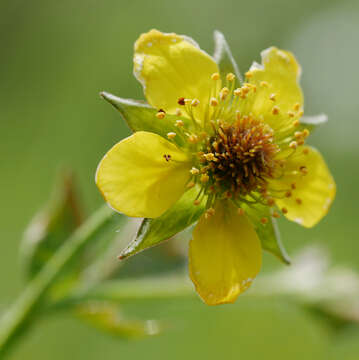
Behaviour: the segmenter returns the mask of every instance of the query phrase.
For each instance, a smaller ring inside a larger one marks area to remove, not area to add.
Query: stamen
[[[156,113],[156,117],[159,119],[163,119],[165,116],[165,112],[161,109]]]
[[[298,205],[301,205],[302,204],[302,200],[300,198],[296,198],[296,201]]]
[[[270,93],[269,99],[273,101],[276,101],[276,94],[272,93],[271,95]]]
[[[287,214],[288,212],[287,208],[283,207],[281,210],[283,214]]]
[[[211,79],[216,81],[220,79],[220,77],[219,73],[214,73],[211,75]]]
[[[219,102],[218,101],[215,97],[212,97],[210,100],[210,105],[214,107],[217,106],[218,106]]]
[[[226,80],[231,81],[233,81],[235,79],[235,75],[232,73],[228,73],[226,76]]]
[[[176,137],[176,133],[174,132],[169,132],[167,135],[167,137],[171,140],[175,138]]]
[[[197,99],[193,99],[191,103],[192,106],[195,107],[199,105],[200,103],[201,102]]]
[[[178,99],[178,104],[182,106],[186,105],[185,104],[185,99],[186,98],[182,97]]]
[[[182,112],[178,107],[175,112],[176,116],[181,116],[182,114]]]
[[[280,110],[281,109],[277,106],[274,106],[272,109],[272,114],[275,115],[279,114]]]
[[[278,212],[274,211],[272,215],[274,218],[280,218],[280,214]]]
[[[198,175],[200,171],[198,171],[200,170],[194,167],[192,167],[192,169],[190,171],[191,174],[194,175]]]
[[[176,120],[175,126],[178,127],[183,127],[184,126],[184,122],[181,120]]]
[[[260,219],[262,225],[264,225],[268,223],[268,218],[264,217]]]

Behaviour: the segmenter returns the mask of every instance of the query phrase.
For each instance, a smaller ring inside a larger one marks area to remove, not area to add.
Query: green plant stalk
[[[0,359],[2,359],[9,349],[24,331],[28,328],[39,309],[47,291],[67,266],[95,236],[109,224],[116,213],[106,205],[96,212],[66,240],[61,248],[57,251],[33,280],[28,285],[13,306],[6,312],[1,320],[0,327]]]

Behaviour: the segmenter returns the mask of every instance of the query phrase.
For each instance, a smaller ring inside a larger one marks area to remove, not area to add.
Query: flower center
[[[244,197],[254,191],[258,192],[266,188],[268,178],[273,178],[275,171],[280,164],[278,160],[275,160],[275,156],[279,151],[279,147],[273,141],[273,132],[269,126],[255,119],[246,116],[241,119],[237,119],[233,124],[220,123],[218,127],[214,129],[214,135],[210,137],[205,146],[204,150],[207,154],[202,156],[201,162],[202,162],[201,172],[207,175],[209,181],[213,186],[213,192],[219,195],[223,194],[234,199]]]

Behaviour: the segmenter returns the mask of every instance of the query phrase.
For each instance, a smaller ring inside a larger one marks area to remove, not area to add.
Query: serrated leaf
[[[291,261],[281,241],[279,232],[276,220],[271,216],[272,209],[269,207],[258,203],[251,206],[246,205],[242,205],[246,213],[249,217],[254,227],[261,242],[263,249],[277,256],[280,260],[286,264],[290,264]],[[269,222],[264,225],[260,221],[262,217],[268,218]]]
[[[226,74],[231,73],[235,74],[238,81],[239,85],[241,84],[243,80],[238,67],[234,59],[229,46],[224,36],[220,31],[216,30],[214,33],[215,49],[213,57],[219,67],[222,79],[225,79]]]
[[[325,124],[328,120],[328,119],[327,115],[323,114],[318,114],[320,115],[308,116],[303,116],[300,120],[300,128],[302,129],[306,128],[310,131],[312,131],[318,126]]]
[[[157,335],[160,331],[160,326],[158,322],[153,320],[142,321],[140,320],[130,320],[123,317],[118,305],[108,302],[91,302],[78,306],[76,312],[80,319],[100,330],[115,336],[125,338],[137,338],[152,335]]]
[[[120,255],[120,259],[124,259],[141,251],[159,244],[185,229],[197,221],[204,211],[205,209],[205,199],[202,199],[202,202],[196,206],[193,203],[200,189],[197,186],[184,193],[180,200],[160,217],[153,219],[144,219],[138,232],[135,239],[124,249]]]
[[[99,94],[119,111],[127,124],[133,132],[142,131],[153,132],[167,139],[167,134],[174,131],[177,135],[173,140],[178,146],[182,147],[187,144],[185,136],[180,134],[178,127],[174,126],[177,120],[182,120],[188,130],[193,127],[190,119],[169,114],[166,114],[163,119],[158,119],[156,116],[158,109],[151,108],[148,104],[134,100],[121,98],[106,92]]]
[[[82,222],[83,216],[78,203],[77,196],[72,174],[67,172],[62,174],[60,180],[55,187],[49,202],[33,219],[25,232],[22,244],[22,255],[25,266],[26,275],[31,278],[37,274],[54,253],[70,235]]]

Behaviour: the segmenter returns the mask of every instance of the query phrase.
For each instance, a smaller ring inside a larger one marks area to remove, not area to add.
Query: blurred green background
[[[0,0],[0,147],[1,161],[0,200],[0,312],[20,293],[23,278],[18,258],[19,244],[23,230],[35,212],[47,199],[60,166],[70,166],[75,169],[83,201],[90,213],[103,203],[94,183],[94,174],[98,161],[111,146],[129,133],[118,113],[98,96],[99,91],[105,90],[124,97],[143,98],[142,90],[132,75],[133,44],[139,34],[152,28],[191,35],[208,53],[213,51],[212,31],[217,28],[224,33],[243,73],[254,60],[260,61],[260,50],[273,45],[294,51],[303,68],[302,84],[306,101],[306,114],[327,113],[330,121],[310,138],[310,142],[321,149],[336,180],[338,188],[337,198],[329,215],[315,229],[305,230],[296,225],[281,221],[282,238],[291,254],[302,247],[312,244],[322,244],[329,248],[334,263],[347,265],[359,271],[359,224],[354,215],[358,213],[357,199],[359,194],[358,140],[359,124],[358,114],[359,4],[357,0],[244,1],[182,0],[123,1],[119,0]],[[134,316],[164,319],[169,328],[163,335],[135,341],[126,341],[105,335],[67,316],[55,316],[40,322],[9,358],[16,359],[128,359],[263,359],[359,359],[359,329],[352,326],[336,332],[324,321],[299,308],[280,299],[265,300],[242,297],[233,305],[208,308],[199,299],[150,303],[145,307],[135,303],[127,308]],[[264,271],[283,266],[270,256],[266,254]]]

